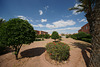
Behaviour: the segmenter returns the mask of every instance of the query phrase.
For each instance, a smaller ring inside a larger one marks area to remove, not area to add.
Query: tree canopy
[[[15,19],[10,19],[10,20],[3,24],[2,25],[0,29],[0,44],[4,45],[11,46],[15,49],[15,54],[18,55],[18,53],[23,43],[24,44],[28,44],[34,41],[35,39],[35,33],[33,28],[28,22],[28,21],[17,18],[13,18]]]
[[[54,31],[53,32],[51,36],[51,38],[55,40],[58,39],[59,39],[59,35],[58,32]]]

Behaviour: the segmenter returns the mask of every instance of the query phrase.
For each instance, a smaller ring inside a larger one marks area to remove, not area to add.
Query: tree
[[[61,36],[65,36],[64,32],[63,34],[62,32]]]
[[[51,37],[50,36],[49,34],[45,34],[44,37],[45,38],[47,39]]]
[[[13,18],[15,19],[10,19],[10,20],[6,22],[4,26],[3,25],[1,29],[0,27],[0,44],[7,45],[8,46],[12,46],[15,50],[15,54],[17,60],[18,58],[18,54],[20,49],[23,43],[24,44],[29,44],[35,40],[35,32],[33,28],[28,22],[28,21],[17,18]]]
[[[5,53],[5,50],[7,46],[2,44],[1,44],[1,41],[0,41],[0,56],[1,54]],[[3,28],[1,28],[5,26],[5,23],[1,23],[1,21],[0,21],[0,34],[1,34],[1,29],[3,31]],[[0,36],[0,40],[1,40],[1,36]],[[0,19],[1,20],[1,19]]]
[[[55,40],[56,42],[56,39],[59,39],[59,36],[58,32],[54,31],[53,32],[51,36],[51,38]]]
[[[80,4],[76,7],[70,8],[70,10],[77,10],[77,12],[82,12],[83,11],[87,14],[85,15],[89,24],[90,28],[90,33],[92,36],[92,52],[90,54],[90,60],[89,67],[99,67],[100,65],[100,58],[99,60],[100,56],[100,0],[79,0]]]

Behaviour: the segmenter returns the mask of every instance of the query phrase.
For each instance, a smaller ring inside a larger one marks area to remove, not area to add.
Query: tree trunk
[[[18,54],[15,54],[16,60],[18,60]]]
[[[18,59],[18,54],[22,45],[18,45],[20,46],[16,46],[15,49],[15,55],[17,61]]]
[[[56,43],[56,38],[55,41]]]
[[[96,5],[95,7],[94,10],[91,15],[88,15],[86,16],[90,26],[90,34],[92,35],[92,51],[90,55],[90,63],[89,63],[89,67],[100,67],[100,0],[97,0],[98,2],[96,2]],[[89,16],[91,16],[89,17]],[[90,18],[91,17],[91,18]]]

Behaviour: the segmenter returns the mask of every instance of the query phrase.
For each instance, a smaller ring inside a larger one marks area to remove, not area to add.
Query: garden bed
[[[52,43],[48,43],[46,46],[46,51],[47,49],[46,53],[45,58],[46,56],[46,60],[53,64],[57,64],[55,65],[66,63],[67,59],[68,60],[70,53],[69,52],[70,48],[67,44],[60,42],[50,42]]]

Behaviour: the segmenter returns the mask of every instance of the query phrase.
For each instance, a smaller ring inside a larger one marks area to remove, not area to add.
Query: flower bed
[[[48,53],[51,59],[55,60],[60,62],[63,61],[67,60],[69,56],[69,52],[70,48],[67,44],[60,42],[50,42],[52,43],[48,43],[46,46],[47,53]]]

